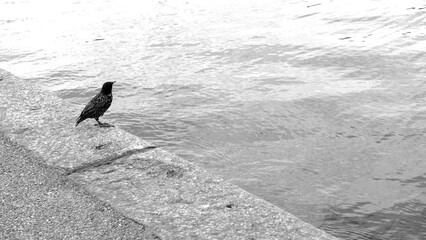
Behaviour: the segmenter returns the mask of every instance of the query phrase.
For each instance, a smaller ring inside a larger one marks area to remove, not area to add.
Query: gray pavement
[[[148,232],[144,226],[125,217],[90,195],[83,189],[64,177],[64,170],[40,164],[42,162],[37,156],[8,140],[0,132],[0,239],[155,239],[155,234]]]

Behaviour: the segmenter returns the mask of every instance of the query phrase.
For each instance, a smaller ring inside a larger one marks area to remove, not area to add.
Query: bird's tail
[[[76,127],[77,127],[79,123],[81,123],[84,119],[80,117],[79,117],[76,122],[75,128]]]

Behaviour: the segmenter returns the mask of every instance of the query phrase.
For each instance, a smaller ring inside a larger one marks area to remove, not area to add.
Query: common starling
[[[105,82],[102,87],[101,91],[97,95],[93,97],[90,101],[85,107],[78,118],[76,122],[76,127],[80,123],[88,118],[94,118],[98,123],[99,127],[113,127],[113,125],[106,123],[100,123],[99,119],[107,110],[110,106],[112,102],[113,98],[112,93],[112,87],[115,82]]]

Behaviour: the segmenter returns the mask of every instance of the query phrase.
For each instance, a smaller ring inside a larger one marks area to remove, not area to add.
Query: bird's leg
[[[99,120],[99,118],[95,118],[95,120],[99,123],[94,125],[96,125],[100,127],[114,127],[114,125],[106,123],[101,123]]]
[[[100,122],[98,117],[94,119],[96,120],[98,124],[94,124],[100,126],[101,126],[104,124]]]

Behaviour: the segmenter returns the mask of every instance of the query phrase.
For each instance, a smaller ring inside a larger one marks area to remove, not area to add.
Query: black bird
[[[112,102],[113,98],[112,93],[112,87],[115,82],[105,82],[102,87],[101,91],[97,95],[93,97],[90,101],[85,107],[78,118],[76,122],[76,127],[80,123],[88,118],[94,118],[98,123],[99,127],[113,127],[113,125],[106,123],[100,123],[99,119],[107,110],[110,106]]]

